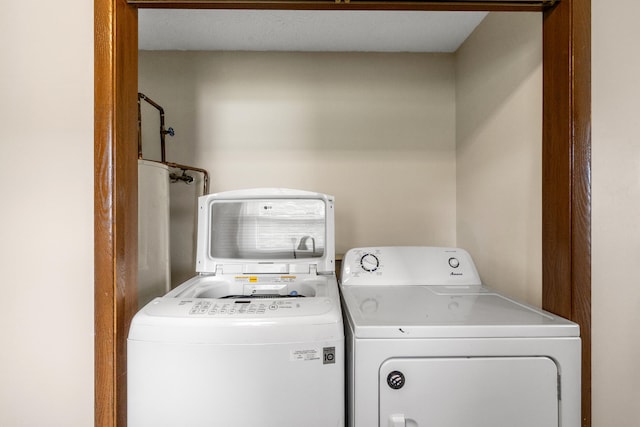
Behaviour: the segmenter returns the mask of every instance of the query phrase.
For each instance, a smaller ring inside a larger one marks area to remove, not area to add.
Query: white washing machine
[[[258,189],[212,194],[199,198],[197,275],[164,296],[151,301],[133,318],[128,337],[128,423],[129,427],[188,426],[263,427],[344,426],[345,411],[344,376],[345,353],[343,324],[335,268],[333,196],[283,189]]]
[[[578,325],[552,314],[516,301],[483,286],[470,255],[462,249],[425,247],[369,247],[349,250],[343,261],[341,288],[346,321],[348,422],[351,427],[416,427],[579,427],[581,423],[580,393],[581,351]]]

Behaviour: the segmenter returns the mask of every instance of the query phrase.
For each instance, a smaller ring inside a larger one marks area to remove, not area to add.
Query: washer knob
[[[449,258],[448,262],[450,266],[450,267],[454,268],[458,268],[460,264],[459,260],[457,258],[453,257],[452,257],[450,258]]]

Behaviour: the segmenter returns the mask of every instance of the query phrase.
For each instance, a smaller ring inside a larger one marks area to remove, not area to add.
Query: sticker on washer
[[[303,349],[299,350],[291,350],[290,355],[290,361],[307,361],[320,360],[320,352],[316,349]]]
[[[235,281],[238,283],[257,283],[258,281],[258,277],[256,276],[235,276]]]
[[[335,347],[324,347],[323,350],[323,364],[335,364]]]
[[[282,276],[235,276],[235,281],[240,284],[253,283],[292,283],[296,281],[296,276],[290,275],[284,275]]]
[[[320,352],[315,349],[306,349],[302,350],[291,350],[290,357],[290,361],[309,361],[320,360]],[[335,347],[324,347],[322,350],[323,359],[323,364],[335,364]]]

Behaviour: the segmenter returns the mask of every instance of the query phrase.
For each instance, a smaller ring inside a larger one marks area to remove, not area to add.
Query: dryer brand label
[[[394,371],[390,373],[389,373],[387,377],[387,383],[391,388],[396,390],[401,388],[404,386],[405,382],[405,377],[403,373],[399,371]]]
[[[320,354],[319,350],[315,349],[301,349],[297,350],[291,350],[290,355],[290,361],[307,361],[320,360]]]

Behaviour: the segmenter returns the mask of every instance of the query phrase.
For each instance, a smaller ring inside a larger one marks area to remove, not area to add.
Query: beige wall
[[[140,90],[165,107],[167,125],[175,128],[177,135],[168,142],[168,160],[206,168],[211,172],[212,192],[243,188],[273,186],[305,189],[336,195],[336,253],[341,254],[351,247],[370,245],[455,245],[455,99],[454,58],[452,54],[302,53],[212,52],[140,52]]]
[[[140,52],[140,90],[166,107],[166,125],[176,128],[176,137],[168,139],[168,160],[206,168],[212,173],[212,192],[258,186],[285,186],[325,192],[336,195],[337,254],[351,247],[369,245],[457,245],[470,250],[486,283],[537,306],[541,298],[541,120],[542,72],[541,15],[536,13],[490,14],[456,54],[289,53],[225,52]],[[157,113],[145,109],[145,156],[158,158]],[[179,242],[183,235],[172,235],[172,248],[183,247],[186,254],[191,248],[191,241]],[[188,277],[189,269],[181,268],[176,277]]]
[[[0,51],[2,55],[0,70],[0,193],[3,197],[0,205],[0,426],[51,426],[84,427],[93,425],[93,97],[93,2],[82,0],[64,0],[55,2],[3,2],[0,14]]]
[[[2,122],[0,188],[3,200],[0,217],[2,292],[0,300],[0,343],[0,425],[47,425],[84,426],[93,425],[93,348],[92,189],[93,177],[92,130],[93,22],[92,3],[81,0],[65,0],[57,2],[7,2],[3,3],[0,49],[3,53],[3,64],[0,68],[0,116]],[[609,1],[593,0],[593,426],[598,427],[635,427],[639,418],[640,382],[637,366],[640,355],[636,325],[640,323],[640,289],[633,269],[640,247],[640,231],[637,225],[640,195],[638,130],[635,125],[638,115],[640,60],[634,45],[640,34],[634,22],[640,11],[635,0],[619,0],[613,9]]]
[[[485,283],[535,305],[541,304],[541,180],[542,72],[542,22],[540,13],[490,13],[456,53],[456,73],[457,201],[457,245],[470,251]]]
[[[592,0],[592,115],[593,119],[592,168],[593,183],[592,222],[592,262],[593,414],[593,427],[634,427],[640,425],[640,370],[637,365],[640,358],[640,283],[636,270],[640,253],[640,132],[638,125],[640,118],[640,85],[637,80],[640,73],[640,54],[637,48],[640,31],[637,22],[640,17],[640,3],[634,0],[621,0],[614,3],[604,0]]]

